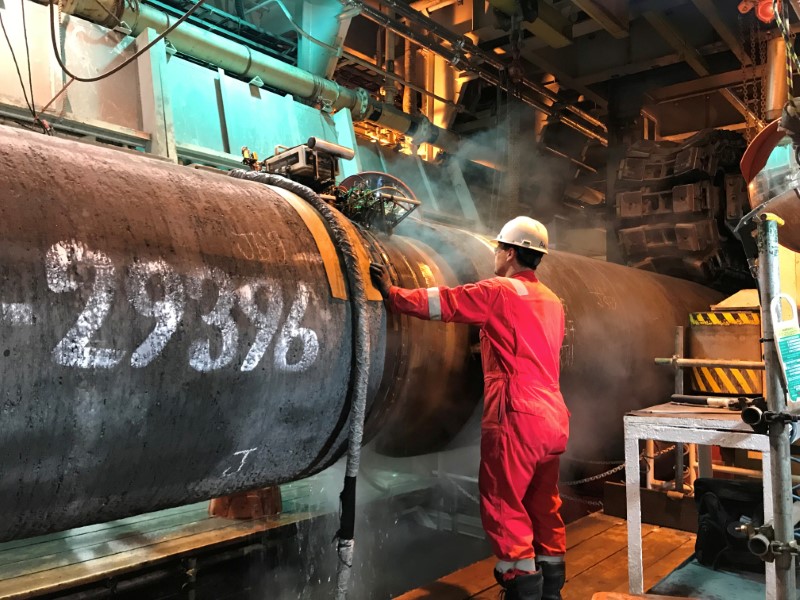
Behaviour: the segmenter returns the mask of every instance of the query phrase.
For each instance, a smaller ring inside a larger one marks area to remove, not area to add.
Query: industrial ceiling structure
[[[453,131],[468,133],[493,126],[498,88],[548,112],[552,111],[603,136],[604,128],[594,121],[636,119],[643,113],[651,122],[651,134],[668,139],[706,128],[744,129],[747,122],[764,118],[760,84],[767,60],[767,40],[779,35],[777,28],[757,20],[753,9],[743,15],[736,0],[576,0],[512,2],[474,2],[470,0],[420,0],[409,4],[399,0],[335,3],[289,1],[209,0],[192,21],[236,39],[245,39],[255,48],[264,49],[281,59],[308,67],[313,49],[303,51],[302,45],[314,46],[311,36],[340,50],[341,55],[329,71],[337,81],[367,88],[373,95],[401,99],[395,91],[410,82],[412,92],[448,104]],[[433,83],[441,93],[428,89],[423,69],[416,68],[419,52],[443,56],[452,72],[452,80]],[[156,6],[171,7],[177,15],[195,4],[187,1],[154,2]],[[424,100],[418,98],[413,108],[424,108]],[[790,20],[796,21],[796,13],[789,11]]]

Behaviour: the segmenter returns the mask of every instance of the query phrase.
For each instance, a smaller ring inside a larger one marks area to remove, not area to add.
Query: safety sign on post
[[[771,301],[771,313],[777,350],[785,381],[787,385],[788,400],[793,403],[800,402],[800,323],[798,323],[798,315],[796,303],[792,297],[786,294],[779,294]],[[782,309],[781,302],[786,301],[790,308],[790,317],[783,321],[781,317]]]

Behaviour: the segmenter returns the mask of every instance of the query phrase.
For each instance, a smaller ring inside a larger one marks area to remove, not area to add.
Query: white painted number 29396
[[[129,303],[138,314],[156,321],[153,329],[142,343],[131,353],[130,363],[133,368],[147,367],[161,354],[179,327],[186,310],[187,298],[196,301],[198,306],[213,306],[199,318],[213,330],[190,344],[188,357],[190,367],[202,373],[230,366],[238,353],[239,333],[232,311],[236,304],[254,327],[257,333],[239,369],[244,372],[252,371],[260,364],[270,345],[274,342],[274,368],[282,371],[299,373],[310,367],[319,355],[319,343],[316,331],[300,326],[313,293],[305,283],[298,282],[295,296],[282,327],[279,328],[284,306],[283,291],[279,281],[264,277],[250,279],[236,288],[230,277],[218,267],[201,267],[191,272],[185,280],[163,259],[149,261],[136,260],[127,268],[125,286]],[[99,347],[91,342],[110,312],[117,286],[114,266],[106,253],[91,250],[83,243],[72,240],[55,244],[46,252],[45,263],[48,288],[55,293],[74,292],[91,283],[91,291],[87,302],[75,324],[53,349],[53,360],[60,365],[85,369],[114,367],[124,359],[126,351]]]

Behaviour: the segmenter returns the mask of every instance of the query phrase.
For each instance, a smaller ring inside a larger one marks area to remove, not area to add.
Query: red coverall
[[[509,278],[498,277],[454,288],[404,289],[392,285],[387,301],[394,311],[425,319],[479,325],[485,389],[479,480],[482,524],[499,560],[512,562],[537,556],[563,556],[566,552],[565,527],[559,511],[561,502],[558,491],[559,456],[567,447],[569,414],[559,389],[559,357],[564,335],[564,312],[559,298],[537,279],[533,271],[525,270]]]

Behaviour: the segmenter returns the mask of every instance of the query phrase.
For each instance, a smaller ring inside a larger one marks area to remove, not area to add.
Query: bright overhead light
[[[495,54],[502,55],[507,54],[507,52],[504,48],[500,47],[497,47],[493,50]]]

